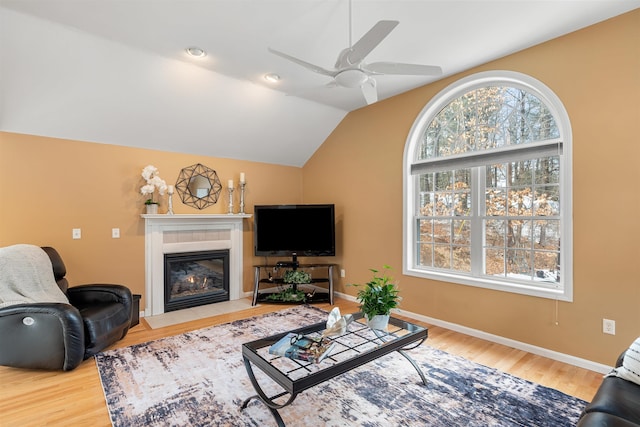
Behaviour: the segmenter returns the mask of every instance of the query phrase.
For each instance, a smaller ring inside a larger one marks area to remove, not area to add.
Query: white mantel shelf
[[[170,220],[197,219],[237,219],[250,218],[253,216],[250,214],[176,214],[172,215],[164,214],[141,214],[141,217],[145,219]]]
[[[164,254],[169,253],[174,253],[225,249],[229,249],[229,296],[230,300],[240,299],[242,292],[243,274],[243,219],[252,218],[252,214],[140,214],[145,221],[145,316],[151,316],[164,313]]]

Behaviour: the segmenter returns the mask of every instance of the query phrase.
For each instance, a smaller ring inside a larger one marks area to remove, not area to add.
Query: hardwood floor
[[[15,426],[111,426],[96,366],[93,360],[87,360],[71,372],[50,372],[0,367],[0,425],[4,427]],[[428,325],[429,329],[428,345],[537,383],[547,386],[588,401],[592,398],[602,379],[601,374],[445,329]],[[193,330],[282,309],[282,305],[263,304],[250,309],[158,329],[151,329],[143,318],[140,324],[131,329],[127,336],[111,348],[122,347],[170,336]],[[336,304],[343,314],[357,311],[356,303],[338,298]],[[317,304],[320,308],[331,310],[330,304]]]

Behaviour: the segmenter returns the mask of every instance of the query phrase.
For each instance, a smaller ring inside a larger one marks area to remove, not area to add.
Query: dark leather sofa
[[[576,427],[636,427],[640,426],[640,385],[624,379],[616,377],[605,377],[601,385],[595,395],[591,403],[586,406]],[[616,367],[622,366],[624,352],[617,360]]]
[[[12,305],[0,309],[0,365],[22,368],[61,370],[67,371],[75,368],[84,360],[89,358],[125,336],[129,329],[132,316],[132,294],[126,286],[111,284],[94,284],[69,287],[66,277],[66,268],[58,252],[50,247],[42,247],[52,261],[54,277],[59,287],[67,296],[69,303],[37,303]]]

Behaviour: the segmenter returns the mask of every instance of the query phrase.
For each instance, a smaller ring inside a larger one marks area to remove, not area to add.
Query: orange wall
[[[229,179],[239,180],[239,172],[245,172],[247,182],[245,212],[252,213],[254,204],[279,203],[298,203],[302,200],[301,169],[260,163],[191,155],[8,133],[0,133],[0,247],[18,243],[28,243],[43,246],[53,246],[60,252],[67,267],[69,281],[74,284],[102,282],[127,284],[134,293],[144,294],[144,220],[139,216],[144,210],[144,198],[139,191],[144,182],[140,175],[142,168],[149,164],[155,165],[168,184],[174,184],[182,168],[199,163],[215,169],[224,187]],[[244,225],[244,291],[253,290],[252,219],[247,219]],[[203,211],[183,205],[175,193],[173,197],[174,212],[178,214],[214,213],[227,213],[228,205],[227,193],[224,189],[217,203]],[[81,240],[71,240],[72,228],[82,228]],[[120,228],[121,239],[111,239],[111,228]],[[166,195],[161,200],[160,213],[166,212],[167,200]],[[239,203],[237,196],[234,203],[237,212]]]
[[[637,164],[640,154],[637,126],[640,119],[640,49],[640,10],[621,16],[359,110],[349,114],[304,167],[304,201],[309,202],[331,198],[336,202],[341,231],[338,261],[348,274],[338,284],[338,290],[352,295],[356,292],[345,283],[363,283],[369,276],[368,268],[380,268],[384,263],[394,266],[404,299],[401,307],[409,311],[568,354],[608,364],[640,334],[640,276],[638,243],[640,239],[640,199],[637,187]],[[453,82],[470,74],[487,70],[509,70],[525,73],[545,83],[559,96],[568,112],[573,128],[574,302],[557,302],[558,325],[555,325],[556,301],[422,279],[402,275],[402,171],[403,151],[408,133],[419,112],[438,92]],[[603,335],[602,318],[616,319],[617,336]]]

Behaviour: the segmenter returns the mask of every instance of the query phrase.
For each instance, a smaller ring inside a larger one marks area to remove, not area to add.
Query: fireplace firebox
[[[165,312],[172,311],[229,300],[229,250],[213,250],[181,253],[168,253],[164,255]]]

